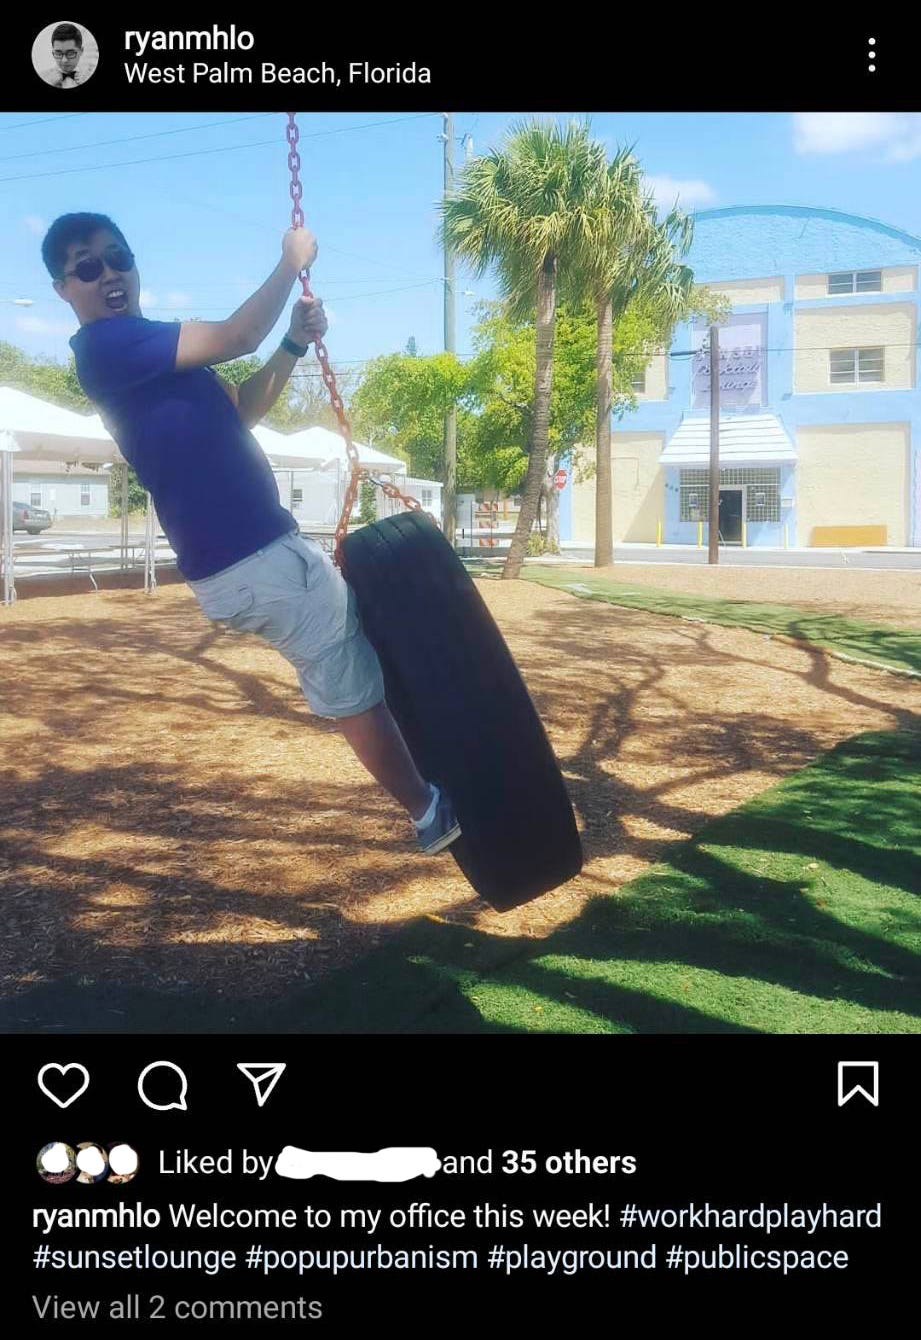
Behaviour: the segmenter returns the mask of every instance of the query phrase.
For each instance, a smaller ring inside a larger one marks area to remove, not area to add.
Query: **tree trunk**
[[[611,437],[613,304],[610,297],[606,296],[597,305],[596,396],[596,478],[595,567],[605,567],[613,564],[612,487]]]
[[[556,257],[547,255],[539,273],[536,310],[536,377],[533,426],[529,460],[518,520],[502,575],[503,579],[517,579],[522,568],[530,534],[536,515],[545,475],[549,435],[550,405],[552,386],[556,296]]]
[[[545,552],[552,553],[560,553],[560,492],[553,486],[552,477],[546,477],[544,486],[545,524]]]

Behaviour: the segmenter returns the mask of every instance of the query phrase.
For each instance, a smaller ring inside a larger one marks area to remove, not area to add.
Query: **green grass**
[[[883,627],[852,620],[838,615],[767,603],[679,594],[598,576],[593,573],[553,567],[528,567],[522,574],[526,580],[568,591],[574,595],[620,606],[789,637],[882,667],[921,674],[921,631]]]
[[[614,894],[593,900],[574,923],[540,942],[495,938],[449,924],[421,921],[376,954],[285,1008],[285,1016],[265,1025],[298,1032],[805,1033],[921,1033],[921,734],[895,732],[857,735],[788,780],[704,828],[696,838],[674,846],[668,859]]]

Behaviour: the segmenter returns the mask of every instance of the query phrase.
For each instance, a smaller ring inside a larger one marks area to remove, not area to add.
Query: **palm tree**
[[[518,577],[537,510],[546,467],[553,371],[553,343],[558,284],[585,249],[585,238],[592,225],[589,203],[597,197],[598,179],[608,167],[604,147],[590,136],[588,124],[571,122],[566,127],[534,120],[516,124],[501,148],[470,162],[459,176],[455,192],[442,203],[442,238],[480,275],[494,266],[510,316],[520,319],[535,314],[536,369],[532,435],[521,509],[502,577]]]
[[[609,566],[613,561],[612,477],[611,455],[612,349],[614,326],[632,304],[639,304],[666,337],[676,322],[691,313],[696,295],[692,271],[681,263],[692,239],[692,221],[676,208],[660,221],[654,201],[643,193],[641,166],[629,150],[618,152],[604,177],[597,180],[591,227],[585,231],[583,252],[572,271],[577,293],[590,295],[595,307],[597,328],[596,380],[596,497],[595,566]]]

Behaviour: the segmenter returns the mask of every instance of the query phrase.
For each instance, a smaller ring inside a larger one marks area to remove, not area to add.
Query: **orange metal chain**
[[[349,521],[357,497],[360,480],[365,477],[382,489],[386,496],[399,500],[410,510],[421,511],[422,507],[418,500],[404,495],[393,485],[373,477],[368,469],[360,465],[358,453],[353,441],[351,426],[341,397],[338,391],[335,374],[330,364],[327,349],[322,339],[317,339],[315,347],[323,378],[345,442],[350,468],[350,475],[341,513],[335,532],[334,558],[337,565],[341,567],[341,545],[348,532]],[[290,194],[292,201],[292,227],[304,227],[304,214],[301,205],[303,187],[299,176],[301,161],[297,147],[299,136],[295,113],[288,113],[287,140],[289,148],[288,166],[291,173]],[[314,296],[310,287],[308,270],[304,270],[301,276],[303,295],[309,299]]]

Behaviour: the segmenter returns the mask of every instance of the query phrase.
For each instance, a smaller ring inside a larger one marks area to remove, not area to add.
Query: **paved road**
[[[782,568],[855,568],[875,570],[921,570],[921,549],[897,551],[827,550],[822,549],[790,550],[723,548],[720,552],[720,565],[732,566]],[[616,565],[651,564],[707,565],[707,551],[696,547],[615,546],[614,559]],[[571,547],[565,546],[561,555],[541,561],[593,565],[595,551],[589,547]],[[502,560],[506,551],[498,546],[492,549],[474,549],[465,551],[466,556],[493,561]]]
[[[821,549],[789,550],[722,548],[719,557],[720,564],[729,566],[766,567],[852,568],[886,570],[921,570],[921,549],[898,551],[829,550]],[[675,547],[620,546],[615,548],[615,563],[654,563],[707,564],[708,557],[706,549]],[[565,549],[563,555],[565,559],[591,564],[594,559],[594,551],[587,547],[583,549]]]
[[[780,550],[727,548],[720,550],[720,564],[729,566],[797,568],[853,568],[873,570],[921,570],[921,549],[888,551],[821,549]],[[14,556],[17,573],[70,570],[70,560],[63,551],[58,555],[49,551],[81,548],[91,550],[121,543],[118,532],[91,533],[53,528],[34,538],[18,532],[14,537]],[[685,564],[707,564],[707,551],[696,547],[640,545],[622,545],[615,548],[615,563],[625,565],[640,563]],[[595,556],[592,547],[567,547],[560,556],[564,561],[591,565]],[[475,557],[494,560],[504,557],[502,548],[474,550]],[[136,547],[139,560],[144,542],[143,532],[131,530],[128,544]],[[118,567],[118,550],[107,561]],[[161,553],[166,557],[165,542],[161,540]]]

